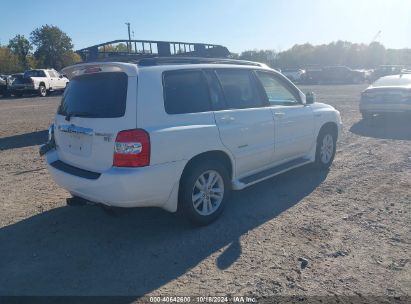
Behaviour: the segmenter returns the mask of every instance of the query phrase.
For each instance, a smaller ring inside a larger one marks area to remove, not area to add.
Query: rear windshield
[[[60,105],[58,109],[58,114],[67,116],[71,116],[95,118],[112,118],[124,116],[126,107],[127,85],[128,78],[126,74],[122,72],[109,72],[107,73],[102,73],[83,75],[76,77],[70,81],[65,91]]]
[[[377,80],[373,85],[374,86],[404,86],[411,85],[411,75],[402,75],[401,77],[399,76],[393,76],[383,77]]]
[[[11,78],[11,82],[16,83],[21,83],[21,82],[23,79],[23,75],[12,75]]]

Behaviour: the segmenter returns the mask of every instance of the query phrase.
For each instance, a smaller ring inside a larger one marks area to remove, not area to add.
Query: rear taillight
[[[117,135],[115,143],[113,159],[113,166],[118,167],[141,167],[148,166],[150,162],[150,139],[149,135],[145,130],[139,129],[120,131]]]

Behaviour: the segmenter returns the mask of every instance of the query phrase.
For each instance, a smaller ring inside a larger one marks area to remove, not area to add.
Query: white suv
[[[64,94],[53,124],[50,130],[49,142],[41,148],[41,153],[46,155],[49,170],[54,180],[74,196],[89,202],[121,207],[138,207],[155,206],[173,212],[181,208],[189,219],[199,224],[208,224],[221,214],[231,190],[239,190],[294,168],[314,162],[321,168],[328,168],[334,159],[337,138],[341,129],[341,120],[339,112],[329,105],[314,102],[313,95],[307,97],[292,83],[281,74],[261,64],[225,60],[175,59],[158,58],[142,60],[134,64],[113,62],[79,64],[63,70],[71,79]]]

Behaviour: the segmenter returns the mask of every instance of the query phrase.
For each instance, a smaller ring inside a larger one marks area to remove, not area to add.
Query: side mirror
[[[306,104],[311,104],[315,103],[316,100],[315,95],[313,92],[309,92],[305,94],[306,96]]]

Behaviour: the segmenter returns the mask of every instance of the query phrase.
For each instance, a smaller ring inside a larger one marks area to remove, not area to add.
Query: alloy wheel
[[[200,175],[196,181],[193,188],[192,195],[192,203],[194,208],[197,213],[203,216],[209,215],[213,213],[218,209],[222,202],[224,197],[224,182],[222,177],[217,171],[213,170],[209,170]]]

